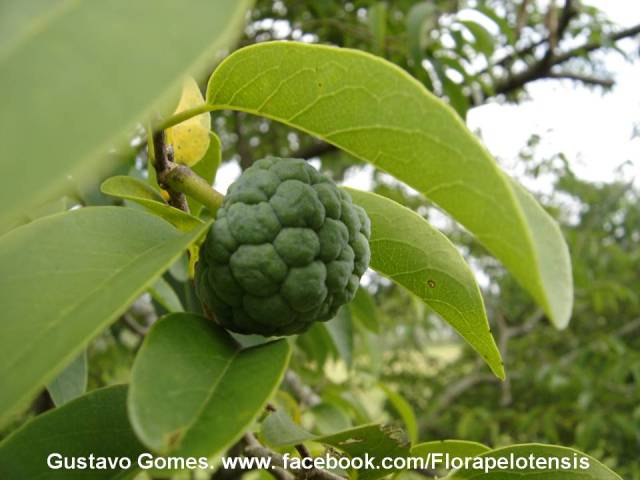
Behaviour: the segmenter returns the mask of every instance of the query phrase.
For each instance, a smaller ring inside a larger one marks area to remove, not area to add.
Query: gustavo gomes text
[[[85,456],[71,457],[54,452],[47,455],[47,466],[53,470],[127,470],[133,467],[139,468],[145,470],[152,469],[165,470],[183,470],[210,469],[211,465],[206,457],[157,457],[149,453],[143,453],[139,455],[134,459],[127,457],[117,457],[99,456],[92,454]]]

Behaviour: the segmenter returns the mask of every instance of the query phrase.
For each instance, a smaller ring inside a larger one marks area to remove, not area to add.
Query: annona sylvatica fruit
[[[196,269],[196,291],[205,308],[225,328],[242,334],[289,335],[304,332],[315,322],[333,319],[339,307],[353,300],[361,277],[368,267],[370,256],[369,240],[371,231],[370,219],[362,208],[352,203],[350,195],[304,160],[269,157],[253,163],[231,186],[201,249]]]

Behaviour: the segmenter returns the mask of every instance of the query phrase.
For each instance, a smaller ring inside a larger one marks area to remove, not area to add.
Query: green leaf
[[[465,119],[468,110],[470,106],[469,100],[463,92],[463,85],[454,82],[448,75],[444,67],[446,66],[459,72],[466,80],[468,75],[462,64],[455,59],[444,56],[430,58],[430,62],[436,74],[442,85],[443,94],[447,97],[449,105],[459,114],[462,119]]]
[[[15,218],[10,224],[0,225],[0,236],[20,226],[42,217],[63,212],[78,204],[79,202],[65,195],[57,199],[51,200],[43,204],[33,207],[20,216]]]
[[[295,445],[318,438],[317,436],[309,432],[294,422],[290,416],[283,409],[279,409],[267,416],[261,425],[261,436],[265,443],[273,448],[277,448]]]
[[[86,350],[83,350],[54,380],[47,385],[47,389],[54,403],[58,407],[84,394],[86,390],[88,377],[88,371]]]
[[[443,440],[441,441],[434,441],[421,443],[416,445],[411,448],[411,456],[420,457],[426,457],[430,454],[437,453],[448,454],[453,457],[474,457],[484,453],[490,451],[490,448],[480,443],[470,441],[458,440]]]
[[[324,402],[312,407],[311,412],[313,414],[314,422],[314,431],[320,434],[325,435],[331,434],[342,431],[351,427],[352,425],[351,421],[346,411],[339,405],[327,402]]]
[[[334,318],[323,324],[326,328],[332,340],[338,355],[346,363],[349,368],[352,364],[354,343],[353,332],[353,327],[350,313],[348,308],[342,307]]]
[[[103,193],[108,195],[133,201],[141,205],[150,212],[163,218],[178,228],[183,231],[189,231],[200,226],[204,223],[197,218],[183,211],[166,204],[160,194],[151,186],[147,183],[134,177],[126,176],[115,176],[109,178],[103,182],[100,188]]]
[[[364,406],[360,398],[352,392],[346,389],[345,385],[338,384],[332,387],[324,388],[322,392],[322,401],[338,406],[350,416],[356,424],[368,424],[373,421],[369,413]]]
[[[90,480],[126,478],[125,471],[120,469],[110,470],[87,470],[71,472],[67,469],[54,470],[48,467],[46,460],[50,454],[57,453],[65,457],[90,457],[88,455],[131,458],[134,467],[137,456],[146,451],[135,436],[129,424],[126,413],[126,386],[115,386],[93,391],[62,406],[52,410],[33,419],[0,443],[0,477],[4,480],[24,480],[29,479],[66,480],[70,478],[80,478]]]
[[[189,271],[189,258],[187,254],[183,254],[173,263],[169,269],[170,273],[174,279],[180,282],[186,282],[190,280]]]
[[[355,157],[369,162],[419,191],[449,213],[469,230],[503,263],[544,309],[549,318],[561,329],[568,324],[572,307],[572,285],[571,266],[567,248],[557,224],[534,200],[505,175],[487,151],[451,109],[400,68],[375,56],[354,50],[291,42],[272,42],[255,45],[236,51],[219,65],[209,81],[207,100],[215,109],[235,109],[277,120],[334,144]]]
[[[0,393],[0,415],[8,415],[26,401],[76,357],[90,340],[115,319],[193,242],[207,229],[205,225],[187,234],[180,233],[162,219],[136,210],[117,207],[89,207],[40,219],[17,229],[0,238],[0,302],[3,312],[0,322],[0,378],[4,379]]]
[[[405,457],[409,456],[409,449],[402,438],[402,432],[394,428],[376,424],[360,426],[329,435],[316,436],[308,432],[293,422],[285,412],[279,410],[270,414],[263,422],[261,431],[264,442],[271,447],[276,448],[291,446],[308,441],[318,442],[335,448],[354,458],[368,456],[375,457],[374,464],[378,469],[365,469],[358,472],[358,479],[371,480],[386,476],[396,470],[384,469],[380,464],[383,457]]]
[[[412,6],[407,15],[406,23],[407,37],[410,56],[415,65],[419,65],[423,57],[423,53],[429,42],[429,36],[430,30],[436,26],[437,20],[437,8],[431,2],[420,2]]]
[[[371,268],[407,288],[443,317],[484,359],[496,376],[504,379],[504,369],[500,355],[489,327],[482,297],[471,270],[455,246],[442,234],[415,212],[389,199],[375,194],[347,188],[354,202],[366,210],[372,222],[371,247]]]
[[[31,222],[39,218],[68,210],[73,206],[79,203],[66,195],[48,202],[35,208],[30,211],[26,212],[26,215]]]
[[[504,457],[509,458],[512,454],[516,457],[528,457],[532,455],[538,458],[560,459],[555,462],[564,460],[569,462],[584,461],[589,463],[589,467],[583,470],[578,463],[577,468],[560,469],[550,468],[533,470],[529,469],[497,469],[487,473],[472,469],[455,471],[446,478],[452,480],[468,479],[481,480],[510,480],[558,478],[564,480],[623,480],[617,474],[592,457],[570,448],[552,445],[530,444],[524,444],[497,449],[478,455],[482,457],[500,458]],[[573,463],[568,464],[572,467]]]
[[[485,27],[474,21],[463,20],[459,22],[466,27],[474,37],[476,50],[484,54],[485,56],[490,57],[494,51],[494,39],[490,32],[487,31]]]
[[[185,310],[177,294],[169,283],[161,277],[149,288],[149,292],[153,298],[158,303],[169,312],[181,312]]]
[[[445,74],[439,77],[443,85],[443,92],[449,98],[449,103],[455,110],[459,114],[462,119],[465,119],[470,106],[469,100],[462,90],[462,85],[455,83]]]
[[[135,431],[143,443],[156,452],[192,456],[212,456],[235,443],[262,411],[281,381],[289,359],[290,351],[288,343],[282,340],[244,349],[225,331],[205,318],[189,313],[168,314],[154,325],[145,339],[133,366],[128,400],[129,416]]]
[[[221,161],[221,142],[217,134],[210,132],[210,140],[209,147],[205,155],[192,169],[195,173],[207,181],[211,185],[213,185],[218,167],[219,168]],[[187,197],[189,207],[191,214],[197,217],[203,209],[203,205],[198,202],[191,197]]]
[[[317,362],[318,366],[322,367],[329,357],[337,359],[341,358],[350,368],[352,362],[354,345],[353,330],[353,326],[350,313],[347,308],[341,308],[336,316],[328,322],[318,322],[311,326],[311,328],[301,335],[297,336],[297,341],[300,346],[302,351],[311,359]]]
[[[418,440],[418,426],[415,413],[411,405],[406,401],[404,397],[384,384],[383,383],[379,383],[380,388],[384,391],[388,399],[396,411],[402,419],[405,425],[410,443],[415,444]]]
[[[499,14],[494,10],[490,7],[485,5],[479,5],[476,9],[476,11],[482,14],[494,22],[498,26],[500,30],[507,40],[509,44],[514,45],[517,39],[514,31],[511,27],[508,21],[503,14]]]
[[[441,55],[437,57],[432,57],[432,63],[436,63],[441,66],[443,65],[448,67],[460,73],[463,77],[467,78],[469,76],[464,66],[461,62],[459,58],[449,56]]]
[[[372,296],[363,287],[359,287],[353,300],[349,305],[353,317],[357,319],[365,328],[374,333],[379,333],[380,331],[379,319],[377,313],[377,309]]]
[[[124,175],[119,175],[108,178],[99,186],[102,193],[119,198],[128,199],[134,201],[142,201],[159,203],[168,206],[159,192],[147,183],[133,177]],[[142,206],[145,204],[141,202]]]
[[[85,178],[96,173],[96,167],[106,168],[105,155],[113,146],[122,145],[139,122],[147,120],[155,110],[170,112],[186,72],[199,77],[239,35],[250,2],[246,0],[195,0],[188,5],[170,0],[140,0],[133,2],[38,2],[38,8],[33,8],[29,2],[10,2],[3,6],[0,22],[2,41],[0,48],[0,90],[2,97],[0,120],[3,153],[0,166],[4,176],[15,180],[6,184],[0,191],[0,224],[4,223],[23,209],[46,199],[60,188],[69,174]]]
[[[377,425],[365,425],[331,435],[322,437],[315,440],[327,444],[347,454],[352,458],[363,458],[367,455],[374,458],[374,469],[366,469],[358,471],[358,480],[374,480],[388,475],[398,469],[384,469],[381,463],[383,458],[388,457],[395,458],[409,456],[409,449],[405,442],[402,431],[387,426]]]
[[[335,353],[335,345],[332,338],[324,324],[320,322],[315,322],[307,331],[302,334],[297,336],[296,341],[302,351],[310,360],[315,361],[320,368],[324,365],[328,358]]]

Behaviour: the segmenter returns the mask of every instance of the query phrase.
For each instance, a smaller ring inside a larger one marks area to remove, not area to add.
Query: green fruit
[[[370,256],[369,241],[371,228],[369,219],[364,210],[353,204],[349,195],[303,160],[268,157],[254,163],[232,184],[202,247],[196,270],[196,287],[198,295],[205,307],[224,328],[244,334],[285,335],[301,333],[317,321],[326,321],[334,317],[339,307],[352,300],[358,287],[360,278],[368,267]]]

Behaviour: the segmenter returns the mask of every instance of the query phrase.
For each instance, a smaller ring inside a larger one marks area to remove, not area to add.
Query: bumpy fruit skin
[[[297,334],[306,331],[315,321],[326,321],[334,317],[339,307],[353,299],[362,275],[368,267],[370,256],[369,240],[371,229],[370,221],[363,209],[353,204],[349,195],[336,187],[332,181],[303,160],[268,157],[254,163],[231,186],[201,249],[196,271],[196,287],[199,298],[222,326],[235,332],[268,336]]]

